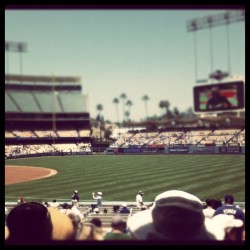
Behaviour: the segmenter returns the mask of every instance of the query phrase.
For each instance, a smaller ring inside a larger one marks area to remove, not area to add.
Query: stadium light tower
[[[22,75],[22,54],[23,52],[27,52],[27,43],[21,42],[17,42],[5,41],[5,51],[7,52],[6,61],[6,69],[7,75],[9,72],[9,58],[8,53],[9,51],[14,52],[19,52],[20,54],[20,75]]]
[[[195,33],[199,30],[209,28],[210,40],[210,54],[211,72],[213,72],[213,63],[212,42],[212,34],[211,30],[212,28],[217,26],[226,25],[227,31],[227,53],[228,59],[227,57],[228,67],[228,74],[230,75],[231,70],[230,53],[229,32],[229,24],[236,22],[244,21],[245,19],[245,11],[246,10],[242,9],[241,10],[237,10],[229,11],[222,13],[199,18],[193,19],[187,21],[187,31],[190,32],[194,32],[194,46],[195,68],[195,79],[197,83],[202,82],[202,81],[197,79],[198,72],[197,68],[197,59],[196,38]]]

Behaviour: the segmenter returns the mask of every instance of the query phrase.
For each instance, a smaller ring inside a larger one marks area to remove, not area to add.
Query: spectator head
[[[218,198],[214,199],[213,198],[213,203],[212,208],[216,210],[217,208],[222,206],[223,205],[221,200]]]
[[[135,238],[140,240],[153,239],[157,239],[178,241],[185,240],[189,241],[194,240],[194,241],[224,239],[225,235],[222,228],[214,226],[211,221],[211,219],[205,219],[203,212],[203,207],[200,199],[193,195],[183,191],[171,190],[160,194],[156,197],[153,206],[149,209],[144,211],[138,212],[131,217],[128,222],[128,229]]]
[[[119,205],[114,205],[113,208],[113,212],[116,213],[119,211],[120,207]]]
[[[97,218],[93,218],[91,221],[91,223],[95,225],[97,227],[102,227],[102,223],[101,219]]]
[[[125,232],[126,228],[126,220],[125,222],[121,215],[117,214],[118,215],[114,215],[111,222],[111,227],[114,229],[118,230],[122,232]]]
[[[107,214],[108,210],[105,208],[104,207],[103,213]]]
[[[127,204],[125,203],[123,203],[122,206],[123,207],[127,208]]]
[[[12,209],[9,213],[6,219],[7,226],[9,231],[9,239],[11,243],[18,244],[43,244],[48,241],[53,240],[62,240],[71,239],[74,232],[73,225],[71,221],[67,215],[61,213],[53,208],[46,208],[43,204],[36,202],[28,202],[17,206]]]
[[[234,197],[231,195],[229,194],[225,196],[224,199],[225,203],[228,204],[233,204],[234,200]]]
[[[75,190],[74,193],[78,193],[78,190]]]
[[[98,214],[99,212],[99,208],[95,207],[97,208],[94,208],[93,212],[94,210],[94,213]]]
[[[206,201],[206,205],[210,207],[213,205],[213,200],[209,198],[207,198]]]

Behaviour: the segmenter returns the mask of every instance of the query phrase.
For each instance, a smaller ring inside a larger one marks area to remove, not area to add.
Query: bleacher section
[[[92,149],[91,148],[91,144],[89,143],[81,143],[77,144],[73,143],[66,143],[62,144],[42,144],[22,145],[5,145],[5,156],[8,157],[15,157],[29,155],[35,154],[52,153],[57,152],[70,153],[91,153]]]
[[[236,129],[232,130],[219,129],[215,130],[194,130],[179,132],[181,131],[161,132],[140,132],[135,134],[129,133],[124,134],[117,140],[111,144],[111,147],[124,147],[137,146],[135,147],[147,146],[160,145],[164,146],[173,145],[185,145],[189,144],[196,145],[201,145],[203,146],[208,143],[216,145],[227,145],[230,141],[236,144],[240,145],[243,140],[244,142],[245,138],[244,130]]]
[[[238,146],[245,145],[245,130],[236,129],[232,130],[221,130],[195,130],[183,132],[174,131],[172,132],[151,132],[127,133],[123,135],[118,140],[111,144],[110,148],[143,147],[147,147],[183,145],[189,145],[202,146],[209,144],[216,146],[236,145]],[[44,149],[43,144],[36,143],[36,146],[27,142],[24,146],[16,145],[5,145],[5,153],[7,157],[15,155],[16,156],[24,154],[28,154],[28,152],[38,153],[43,152],[67,152],[71,153],[73,152],[77,153],[92,152],[90,142],[83,142],[79,141],[77,143],[73,140],[90,137],[90,130],[59,130],[54,131],[50,130],[45,131],[41,130],[36,130],[32,131],[28,130],[20,131],[19,130],[5,131],[5,139],[24,138],[32,138],[37,139],[48,138],[55,139],[72,138],[73,142],[66,142],[62,143],[58,142],[56,144],[51,142],[45,143],[46,147]]]
[[[34,132],[37,136],[41,138],[46,137],[58,137],[57,133],[55,131],[51,130],[45,130],[47,131],[41,130],[35,130]]]
[[[17,91],[13,90],[12,91],[8,91],[8,93],[12,98],[15,102],[18,108],[21,112],[40,112],[39,108],[33,97],[33,96],[30,91],[20,90]]]
[[[12,131],[5,131],[5,138],[28,138],[32,137],[41,138],[48,138],[48,137],[52,138],[75,137],[73,138],[82,137],[89,137],[90,135],[90,130],[79,130],[81,131],[75,130],[55,130],[57,131],[49,130],[33,130],[35,131],[27,130],[18,131],[20,130],[14,130]]]
[[[5,138],[14,138],[17,136],[12,133],[13,132],[5,131],[5,132]]]
[[[31,131],[22,131],[14,130],[13,129],[12,134],[16,136],[15,137],[23,138],[36,137],[36,135]]]
[[[89,152],[90,144],[91,140],[90,135],[90,115],[88,109],[88,97],[82,93],[82,87],[79,77],[64,77],[44,76],[12,75],[5,75],[5,126],[6,130],[5,135],[5,156],[21,157],[30,156],[33,154],[48,153],[57,151],[61,153],[61,149],[71,153],[73,150],[79,152]]]
[[[88,100],[88,96],[82,93],[82,88],[79,77],[58,77],[44,76],[6,75],[7,83],[5,80],[5,112],[24,112],[47,113],[89,113]]]
[[[13,101],[13,100],[10,96],[6,90],[5,92],[5,111],[10,112],[18,112],[19,110],[17,106]]]
[[[83,112],[83,111],[87,112],[87,98],[86,94],[84,99],[83,96],[81,93],[77,92],[63,92],[58,94],[58,98],[59,98],[62,105],[62,111],[65,112]]]
[[[111,228],[111,222],[114,215],[116,214],[118,214],[113,212],[113,207],[111,206],[106,205],[101,208],[101,213],[95,214],[97,213],[91,212],[89,212],[85,211],[86,216],[84,222],[87,226],[88,225],[90,224],[92,219],[95,218],[99,218],[102,222],[102,226],[104,230],[107,230]],[[130,215],[128,214],[124,214],[117,212],[123,217],[124,221],[127,221]],[[131,216],[141,210],[134,206],[132,209],[132,211]],[[105,208],[106,208],[108,212],[106,214],[102,212]]]
[[[33,93],[37,101],[37,104],[40,106],[41,112],[55,113],[59,113],[63,111],[62,110],[58,101],[56,93],[51,92],[53,91],[49,91],[43,92],[38,91],[35,93],[34,91]]]

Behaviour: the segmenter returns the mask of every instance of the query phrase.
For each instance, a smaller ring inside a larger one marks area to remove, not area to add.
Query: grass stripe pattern
[[[17,201],[20,194],[33,200],[41,200],[52,201],[53,199],[70,201],[72,193],[75,189],[79,190],[80,201],[92,201],[92,192],[102,191],[103,195],[104,201],[129,201],[134,202],[136,194],[139,190],[143,190],[144,194],[144,201],[153,202],[155,197],[162,192],[173,189],[186,191],[195,195],[204,201],[207,197],[214,198],[219,198],[223,200],[225,194],[233,194],[236,202],[245,202],[245,155],[91,155],[87,156],[71,156],[31,158],[24,159],[6,160],[5,165],[47,167],[57,170],[58,174],[48,178],[22,183],[7,185],[5,187],[5,201]]]

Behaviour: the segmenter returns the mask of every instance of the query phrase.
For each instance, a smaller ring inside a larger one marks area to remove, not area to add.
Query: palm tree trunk
[[[146,120],[148,120],[148,112],[147,105],[147,101],[145,101],[145,105],[146,115]]]
[[[118,127],[120,128],[119,115],[118,109],[118,105],[116,104],[117,117],[118,121]]]

